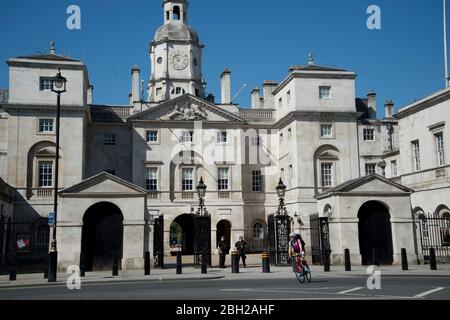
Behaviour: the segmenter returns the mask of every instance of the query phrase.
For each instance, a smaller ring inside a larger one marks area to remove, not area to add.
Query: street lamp
[[[203,180],[203,178],[201,178],[198,187],[197,185],[197,190],[199,198],[199,208],[197,212],[198,216],[199,215],[205,216],[209,214],[208,213],[205,206],[205,199],[207,187]]]
[[[386,160],[385,162],[384,160],[378,163],[378,167],[382,169],[382,174],[384,178],[386,174],[385,170],[387,166]]]
[[[57,74],[52,80],[52,92],[57,93],[57,105],[56,128],[56,151],[55,168],[54,191],[54,219],[53,232],[50,253],[48,282],[56,282],[57,278],[57,263],[58,255],[57,251],[56,232],[57,217],[58,199],[59,172],[60,140],[60,125],[61,103],[61,94],[66,92],[67,79],[61,75],[61,70],[59,69]]]
[[[278,185],[276,188],[277,193],[279,200],[279,206],[277,212],[278,215],[287,215],[287,212],[284,201],[285,197],[286,189],[288,188],[284,184],[281,178],[280,179]]]

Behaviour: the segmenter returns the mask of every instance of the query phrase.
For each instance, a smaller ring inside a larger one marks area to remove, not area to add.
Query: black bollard
[[[176,274],[182,274],[182,254],[181,252],[177,252],[176,267]]]
[[[86,269],[85,253],[83,251],[80,255],[80,277],[85,277]]]
[[[112,275],[114,277],[119,276],[119,259],[115,258],[114,258],[113,262],[113,266]]]
[[[263,253],[262,256],[262,272],[265,273],[270,273],[270,268],[269,253]]]
[[[328,250],[324,250],[324,272],[330,272],[330,251]]]
[[[436,253],[434,248],[431,248],[430,251],[430,269],[434,271],[438,270],[437,269],[437,266]]]
[[[17,279],[17,258],[16,256],[12,256],[10,262],[10,268],[9,277],[9,281],[16,281]]]
[[[201,268],[202,272],[202,274],[207,274],[207,266],[208,262],[207,260],[207,256],[204,252],[204,254],[202,254],[202,261],[201,259],[202,264]]]
[[[402,266],[402,270],[404,271],[408,271],[409,269],[408,265],[407,252],[405,248],[402,248],[401,250]]]
[[[351,264],[350,251],[349,249],[345,249],[345,271],[347,272],[351,271]]]
[[[144,270],[145,276],[147,276],[151,274],[151,267],[150,252],[146,251],[148,252],[145,252]]]
[[[239,273],[239,256],[237,252],[232,252],[231,255],[232,269],[232,273]]]

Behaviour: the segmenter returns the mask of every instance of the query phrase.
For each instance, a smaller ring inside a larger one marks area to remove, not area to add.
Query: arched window
[[[180,8],[179,6],[174,6],[173,9],[173,19],[175,20],[179,20],[181,19],[181,15]]]
[[[184,94],[186,93],[185,89],[184,89],[180,87],[175,87],[177,88],[173,88],[171,92],[171,94],[175,94],[179,95]]]
[[[263,240],[264,238],[264,227],[261,222],[260,224],[259,222],[257,223],[255,223],[253,227],[253,239],[258,240]]]
[[[428,239],[429,237],[429,225],[428,220],[425,213],[422,208],[417,208],[413,210],[417,218],[420,219],[421,233],[423,239]]]

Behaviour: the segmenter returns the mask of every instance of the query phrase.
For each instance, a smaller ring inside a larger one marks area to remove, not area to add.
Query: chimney
[[[132,75],[132,104],[134,104],[136,102],[140,102],[140,70],[137,66],[133,66],[131,73]]]
[[[223,72],[221,76],[221,103],[224,104],[231,104],[231,72],[228,68],[223,71]]]
[[[206,100],[207,101],[214,104],[215,102],[215,97],[214,95],[210,93],[210,94],[207,95]]]
[[[393,116],[394,106],[394,102],[393,104],[392,100],[387,100],[385,106],[385,117],[388,118],[392,118]]]
[[[374,91],[370,91],[367,96],[368,117],[368,119],[376,119],[377,117],[377,111],[376,98],[376,94]]]
[[[274,92],[278,85],[279,84],[275,81],[265,80],[263,86],[264,104],[264,108],[267,109],[275,109],[273,92]]]
[[[128,99],[129,97],[129,105],[132,106],[133,106],[132,92],[131,94],[130,92]]]
[[[256,87],[252,90],[251,95],[251,105],[252,109],[260,109],[261,105],[260,104],[260,89],[257,87]]]
[[[92,84],[90,85],[89,86],[89,87],[87,91],[87,105],[92,105],[93,103],[93,92],[94,88]]]

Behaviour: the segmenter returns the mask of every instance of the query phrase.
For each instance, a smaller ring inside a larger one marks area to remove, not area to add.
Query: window
[[[435,135],[436,147],[437,159],[437,163],[439,167],[445,165],[445,159],[444,144],[443,133],[441,132],[442,133],[438,133]]]
[[[181,94],[185,94],[185,89],[184,89],[180,87],[175,87],[177,88],[172,89],[171,93],[174,94],[180,95]]]
[[[111,133],[105,133],[104,136],[104,145],[116,145],[116,135]]]
[[[53,78],[40,77],[40,91],[51,91],[53,88]]]
[[[280,133],[280,144],[284,141],[284,137],[283,133]]]
[[[39,133],[53,133],[54,131],[54,120],[52,119],[40,119],[39,122]]]
[[[181,140],[183,143],[193,143],[194,139],[193,140],[194,134],[194,132],[192,131],[183,131],[182,135]]]
[[[158,190],[158,169],[156,168],[148,168],[147,170],[146,185],[146,189],[151,192],[159,191]]]
[[[290,165],[289,168],[289,178],[291,179],[295,178],[294,177],[293,165]]]
[[[52,187],[53,185],[53,162],[49,161],[43,161],[38,163],[39,171],[38,184],[39,188],[45,188]]]
[[[193,191],[193,184],[194,186],[193,177],[194,169],[192,168],[186,168],[182,170],[182,191]]]
[[[252,174],[252,188],[253,192],[262,192],[262,176],[261,171],[257,170],[259,171],[253,171]]]
[[[218,190],[221,191],[228,191],[229,189],[229,168],[219,168],[218,171]]]
[[[367,164],[365,165],[366,175],[371,175],[376,173],[376,164]]]
[[[292,138],[292,130],[290,127],[288,130],[288,140],[291,140]]]
[[[179,6],[175,6],[173,9],[173,19],[176,20],[180,20],[181,18],[180,8]]]
[[[114,170],[104,170],[105,172],[111,175],[114,175],[115,176],[116,171]]]
[[[322,183],[322,187],[327,188],[329,188],[333,186],[333,175],[332,171],[333,165],[332,163],[322,163],[321,166]]]
[[[375,141],[375,130],[373,129],[364,129],[363,131],[363,135],[364,141]]]
[[[281,98],[280,97],[278,102],[279,106],[280,110],[281,109],[283,105],[283,99]]]
[[[285,170],[283,167],[281,170],[280,177],[283,182],[285,182]]]
[[[421,170],[420,155],[420,147],[419,140],[417,140],[412,142],[412,147],[413,163],[413,167],[415,171],[419,171]]]
[[[322,124],[321,127],[321,138],[332,138],[333,136],[333,126],[330,124]]]
[[[146,134],[146,138],[147,142],[152,142],[154,143],[159,141],[158,132],[159,131],[155,131],[151,130],[153,131],[147,131]]]
[[[392,177],[397,177],[398,175],[398,171],[397,162],[398,161],[394,160],[392,161],[391,162],[391,167]]]
[[[263,240],[264,238],[264,226],[261,224],[263,223],[255,223],[253,227],[253,239],[256,240]]]
[[[289,107],[291,100],[291,91],[288,91],[287,94],[287,104]]]
[[[331,99],[331,87],[329,86],[320,86],[319,91],[319,95],[320,99],[325,100]]]
[[[218,131],[217,138],[217,143],[221,143],[226,144],[228,141],[228,136],[226,131],[220,131],[219,133]]]

